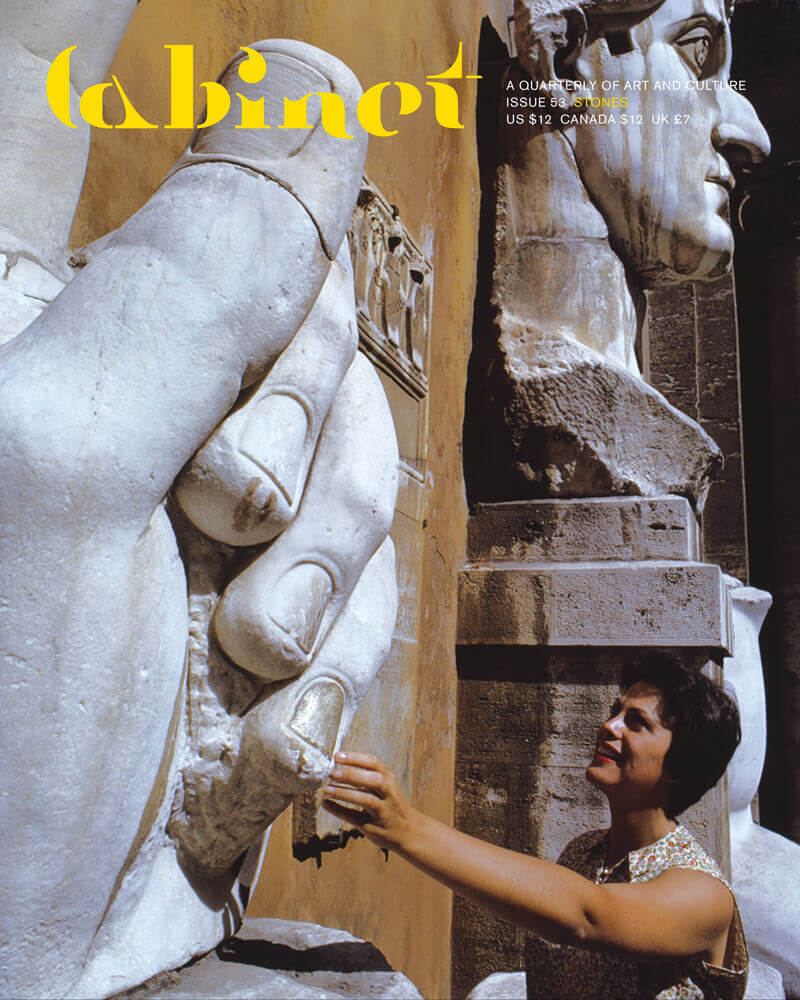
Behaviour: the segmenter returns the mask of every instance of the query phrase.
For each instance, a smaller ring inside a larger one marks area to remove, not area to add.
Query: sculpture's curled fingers
[[[347,241],[343,242],[317,300],[301,328],[260,385],[233,411],[195,456],[175,484],[173,494],[186,515],[205,535],[232,546],[256,545],[270,540],[294,519],[323,422],[355,354],[358,340],[353,291],[352,267]]]
[[[225,872],[298,793],[320,786],[332,766],[332,758],[369,687],[388,654],[396,615],[397,593],[393,544],[388,537],[365,567],[358,584],[308,670],[299,677],[278,685],[261,688],[254,705],[241,716],[230,715],[230,732],[221,746],[217,727],[210,726],[207,739],[199,729],[211,714],[210,705],[227,686],[220,680],[226,668],[214,660],[215,652],[210,650],[210,680],[200,680],[204,665],[199,662],[193,699],[198,706],[198,729],[190,757],[185,764],[167,832],[178,841],[184,864],[214,876]]]
[[[228,585],[215,614],[214,627],[219,644],[234,663],[265,681],[282,680],[302,672],[310,663],[354,587],[366,563],[381,544],[391,526],[398,485],[398,454],[391,414],[379,378],[365,357],[359,353],[350,367],[325,423],[297,518],[271,546]]]

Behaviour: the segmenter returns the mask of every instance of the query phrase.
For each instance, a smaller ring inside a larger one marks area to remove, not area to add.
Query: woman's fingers
[[[322,800],[322,806],[326,811],[354,827],[360,830],[367,819],[365,815],[362,811],[350,809],[338,804],[332,800],[327,798]]]
[[[372,771],[378,771],[385,774],[389,772],[386,766],[379,758],[373,755],[360,753],[349,751],[338,751],[335,755],[335,760],[337,764],[346,765],[350,765]]]
[[[373,793],[337,783],[329,783],[323,787],[323,797],[339,803],[357,807],[372,815],[380,806],[382,800]]]
[[[384,793],[384,776],[381,772],[352,766],[342,766],[337,764],[332,771],[332,780],[330,784],[341,784],[366,789],[382,798]]]
[[[328,782],[322,789],[323,807],[334,815],[357,827],[366,837],[384,849],[397,849],[409,827],[414,813],[405,799],[393,775],[379,759],[371,755],[348,753],[336,754],[337,763]],[[340,762],[343,758],[351,762],[346,765]],[[357,766],[355,762],[363,762],[365,766]]]

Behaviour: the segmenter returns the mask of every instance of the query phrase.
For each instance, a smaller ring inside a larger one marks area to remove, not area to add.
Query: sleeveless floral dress
[[[659,960],[632,960],[570,946],[553,944],[535,936],[528,937],[526,949],[527,993],[529,1000],[743,1000],[746,986],[749,956],[738,907],[734,901],[734,915],[728,947],[727,967],[713,966],[699,958]],[[672,868],[695,869],[719,879],[730,889],[729,884],[714,861],[706,854],[684,827],[679,827],[651,845],[631,852],[609,871],[605,866],[608,831],[591,831],[572,840],[564,849],[558,863],[598,883],[644,883]]]

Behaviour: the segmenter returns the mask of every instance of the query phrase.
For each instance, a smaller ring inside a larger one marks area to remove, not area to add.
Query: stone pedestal
[[[468,547],[469,562],[460,575],[458,643],[465,646],[510,645],[561,647],[636,647],[663,646],[730,651],[730,631],[726,589],[720,567],[698,562],[697,526],[687,500],[678,496],[651,499],[616,499],[522,502],[478,506],[470,522]]]
[[[380,997],[386,1000],[422,1000],[420,993],[406,976],[393,970],[383,955],[375,946],[344,931],[309,923],[275,919],[256,919],[248,918],[238,934],[198,961],[182,969],[162,974],[139,987],[117,996],[115,1000],[251,1000],[274,997],[283,1000],[335,1000],[339,998]]]
[[[459,674],[456,817],[459,829],[510,848],[555,860],[568,840],[585,830],[608,825],[605,798],[584,780],[584,771],[591,758],[598,727],[618,693],[621,670],[646,647],[670,648],[698,668],[729,653],[732,644],[726,584],[720,567],[698,561],[698,533],[694,514],[686,498],[668,497],[530,501],[478,506],[469,522],[468,562],[459,576],[458,670]],[[464,995],[473,984],[492,972],[521,968],[524,934],[457,900],[454,911],[454,995]],[[724,869],[730,868],[726,790],[718,787],[682,817]]]

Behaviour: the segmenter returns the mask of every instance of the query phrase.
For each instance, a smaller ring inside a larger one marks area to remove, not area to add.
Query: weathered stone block
[[[470,518],[468,532],[468,558],[470,562],[508,560],[562,562],[582,561],[588,557],[594,560],[697,560],[699,553],[698,526],[690,505],[684,497],[665,496],[654,498],[606,498],[579,500],[540,500],[477,505]]]
[[[590,348],[569,338],[537,330],[506,316],[499,340],[500,356],[493,372],[493,394],[503,412],[495,431],[508,468],[504,480],[498,481],[496,495],[482,495],[486,499],[561,497],[565,498],[631,495],[654,496],[672,493],[687,496],[698,510],[702,510],[711,480],[721,466],[721,450],[697,423],[674,407],[657,391],[632,372]]]
[[[547,564],[500,562],[489,566],[469,565],[459,575],[458,642],[462,644],[577,646],[657,646],[700,647],[728,651],[730,646],[727,596],[720,568],[706,563],[655,561],[639,562],[620,561]]]
[[[642,343],[645,378],[675,406],[693,417],[719,446],[724,456],[724,466],[713,479],[703,511],[702,525],[704,559],[721,565],[725,571],[738,578],[748,579],[742,451],[736,309],[732,276],[710,283],[679,283],[648,292],[647,334]]]
[[[457,827],[470,835],[490,840],[493,843],[505,846],[505,838],[508,826],[508,811],[513,793],[510,789],[511,782],[509,772],[514,766],[495,760],[488,761],[472,760],[457,764],[456,779],[457,796],[455,806]]]
[[[523,961],[525,935],[521,930],[460,898],[455,896],[453,911],[452,956],[453,960],[452,997],[464,997],[474,984],[493,969],[521,969]]]

